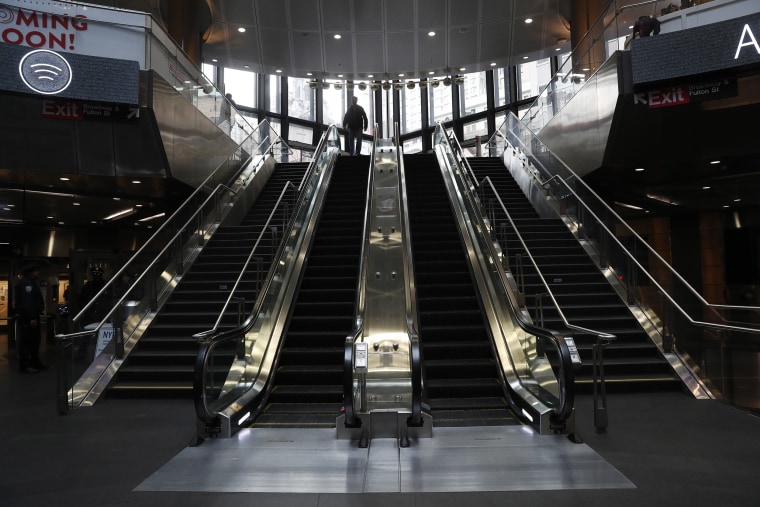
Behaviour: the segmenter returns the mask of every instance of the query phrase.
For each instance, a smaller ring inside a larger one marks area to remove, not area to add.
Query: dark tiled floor
[[[586,443],[637,487],[628,489],[455,493],[309,494],[266,493],[209,493],[132,491],[186,447],[194,433],[193,405],[188,400],[104,400],[91,408],[78,410],[66,416],[58,416],[55,407],[55,367],[49,350],[45,355],[52,369],[37,374],[19,375],[12,353],[9,358],[6,341],[0,336],[0,393],[5,401],[0,436],[0,503],[3,507],[34,506],[300,506],[328,507],[337,506],[499,506],[510,505],[561,506],[756,506],[760,500],[760,418],[712,401],[697,401],[685,395],[668,393],[608,396],[609,431],[600,434],[593,431],[592,398],[582,395],[577,404],[577,426]]]

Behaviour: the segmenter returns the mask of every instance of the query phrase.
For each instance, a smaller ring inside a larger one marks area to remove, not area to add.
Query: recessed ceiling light
[[[428,75],[434,75],[435,72],[434,71],[430,71],[429,70]]]
[[[491,61],[490,66],[492,66],[492,67],[497,65],[496,62],[492,62]]]
[[[368,78],[372,78],[375,76],[372,74],[368,74],[367,76]]]
[[[715,160],[710,162],[711,165],[716,165],[720,163],[720,160]]]
[[[743,199],[739,198],[737,198],[733,200],[735,201],[733,202],[739,202]]]
[[[555,48],[555,51],[561,51],[561,49],[562,48],[559,47]]]
[[[70,181],[70,178],[63,176],[58,179],[61,181]]]
[[[52,216],[48,216],[45,218],[50,219],[54,219],[54,217]]]
[[[139,220],[141,223],[153,220],[165,216],[165,213],[161,213],[148,217],[144,218]]]
[[[533,19],[531,18],[526,18],[525,21],[526,24],[529,24],[533,22]]]
[[[702,188],[703,190],[707,190],[711,189],[711,186],[703,186]]]
[[[339,79],[340,78],[342,78],[345,76],[342,74],[338,74]]]
[[[242,27],[239,27],[237,32],[244,33],[246,32],[246,28]]]
[[[306,74],[307,76],[311,76],[314,74],[310,72],[307,72]]]
[[[243,66],[244,68],[249,69],[250,67],[250,66],[246,64],[246,65]]]
[[[75,203],[71,203],[75,206],[79,206],[82,204],[78,202],[73,202]]]
[[[218,61],[218,59],[214,58],[210,60],[214,63],[217,63]]]
[[[132,180],[132,183],[135,184],[140,184],[142,183],[141,180]]]
[[[398,77],[404,77],[405,75],[404,73],[400,73],[399,72]]]
[[[637,172],[641,172],[645,171],[645,169],[640,167],[639,168],[635,168],[636,173]]]
[[[339,34],[334,34],[333,38],[337,40],[341,39],[343,37]]]
[[[282,73],[282,70],[280,69],[276,69],[275,72],[278,73]]]
[[[436,34],[436,32],[434,31],[429,31],[427,35],[431,37],[434,37]]]
[[[464,67],[460,67],[459,69],[460,71],[464,71],[467,69]]]
[[[120,201],[120,198],[118,197],[113,197],[113,200],[118,201]]]
[[[530,57],[526,56],[522,56],[524,57],[521,59],[526,60]]]

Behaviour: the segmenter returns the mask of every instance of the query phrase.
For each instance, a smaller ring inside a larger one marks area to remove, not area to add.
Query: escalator
[[[490,335],[485,323],[466,255],[436,157],[430,154],[412,154],[404,157],[409,208],[409,217],[419,320],[419,330],[427,395],[435,426],[481,426],[519,424],[508,406],[495,358]]]
[[[605,332],[617,336],[604,349],[604,373],[607,390],[634,391],[672,389],[681,389],[683,385],[679,377],[583,248],[560,218],[541,218],[499,158],[467,158],[478,183],[489,177],[543,275],[569,323],[589,329]],[[538,300],[546,290],[532,264],[525,257],[521,263],[524,269],[526,307],[534,314],[538,303],[543,309],[543,327],[562,331],[565,327],[561,318],[549,299]],[[575,372],[576,385],[590,388],[593,380],[592,354],[596,336],[576,331],[573,335],[582,359],[582,367]],[[517,236],[509,227],[503,247],[510,255],[510,265],[518,265],[513,252],[523,252]],[[496,207],[497,220],[506,220],[501,209]]]
[[[343,367],[345,338],[350,334],[354,324],[356,290],[359,273],[370,161],[368,156],[344,157],[338,158],[308,256],[296,298],[292,306],[276,366],[272,385],[262,410],[252,423],[252,427],[334,427],[343,403]]]
[[[275,169],[248,212],[238,225],[222,226],[215,232],[124,362],[108,387],[108,395],[118,397],[192,397],[194,362],[199,349],[193,334],[209,330],[214,326],[248,256],[288,181],[297,186],[308,167],[308,163],[282,163],[276,165]],[[256,252],[257,261],[248,266],[248,276],[243,278],[234,297],[242,299],[241,315],[246,315],[256,298],[258,287],[265,277],[284,225],[286,207],[279,206],[269,227],[274,234],[265,234]],[[236,312],[227,312],[219,326],[223,329],[239,325]],[[277,226],[280,231],[272,231]]]

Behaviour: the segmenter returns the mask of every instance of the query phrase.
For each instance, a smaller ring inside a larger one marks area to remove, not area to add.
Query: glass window
[[[288,116],[301,119],[313,121],[316,119],[316,110],[315,106],[316,90],[311,88],[308,79],[288,77]],[[311,144],[311,139],[308,143]]]
[[[224,86],[221,88],[224,93],[231,93],[233,98],[237,105],[257,108],[256,98],[257,94],[256,77],[256,73],[226,68],[223,71]]]
[[[452,93],[450,87],[443,84],[443,78],[434,78],[429,81],[428,88],[429,114],[430,126],[434,125],[441,121],[449,121],[453,119],[452,106]]]
[[[347,90],[347,100],[349,104],[352,96],[356,96],[359,105],[364,109],[368,119],[368,128],[367,133],[371,135],[374,131],[374,125],[375,121],[374,117],[374,101],[371,100],[372,94],[368,86],[363,90],[356,85],[353,85],[353,88]],[[367,153],[366,151],[362,151],[362,153]]]
[[[328,125],[335,123],[342,127],[342,121],[346,109],[345,88],[342,82],[327,80],[323,84],[322,104],[323,110],[323,122]],[[335,84],[338,84],[339,88],[335,88]]]
[[[204,63],[203,63],[201,68],[202,72],[209,82],[210,82],[216,86],[216,66]]]
[[[464,124],[463,129],[463,139],[466,140],[472,139],[479,136],[487,136],[488,132],[487,119],[484,119]]]
[[[408,82],[413,84],[411,89],[408,84],[402,89],[400,94],[401,98],[401,103],[400,107],[401,113],[401,134],[421,130],[422,124],[421,92],[412,81]]]
[[[496,107],[503,106],[509,102],[509,85],[507,69],[503,68],[499,68],[494,71],[494,84],[495,88],[494,93],[494,102]]]
[[[487,97],[486,72],[478,72],[476,73],[470,73],[463,75],[464,81],[459,84],[460,102],[460,115],[463,117],[487,110]]]
[[[295,141],[309,145],[312,145],[313,139],[313,129],[311,128],[293,124],[291,123],[289,126],[289,141]]]
[[[409,139],[403,142],[403,148],[404,154],[419,153],[422,151],[422,137],[417,137],[415,138]]]
[[[268,94],[269,106],[267,110],[274,113],[281,113],[281,90],[280,77],[275,75],[268,75],[268,88],[269,86]]]
[[[542,88],[551,81],[551,72],[550,59],[547,58],[542,60],[520,64],[518,68],[518,89],[519,99],[524,99],[537,96]]]

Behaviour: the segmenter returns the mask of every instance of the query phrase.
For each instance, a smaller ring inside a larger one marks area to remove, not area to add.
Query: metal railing
[[[64,413],[70,408],[94,403],[98,393],[92,392],[94,386],[114,372],[138,341],[145,329],[199,253],[232,208],[238,195],[250,184],[269,155],[272,138],[260,136],[261,131],[258,127],[235,151],[232,155],[207,177],[185,201],[155,232],[72,319],[72,324],[82,330],[56,336],[60,349],[59,359],[62,375],[58,386],[59,412]],[[121,295],[117,293],[117,282],[125,272],[139,273]],[[85,321],[94,307],[108,308],[103,317],[93,323]],[[143,294],[138,303],[126,307],[127,297],[136,292]],[[113,338],[107,346],[99,343],[107,340]],[[99,355],[94,354],[102,348],[104,353]],[[75,351],[79,360],[74,361]]]

